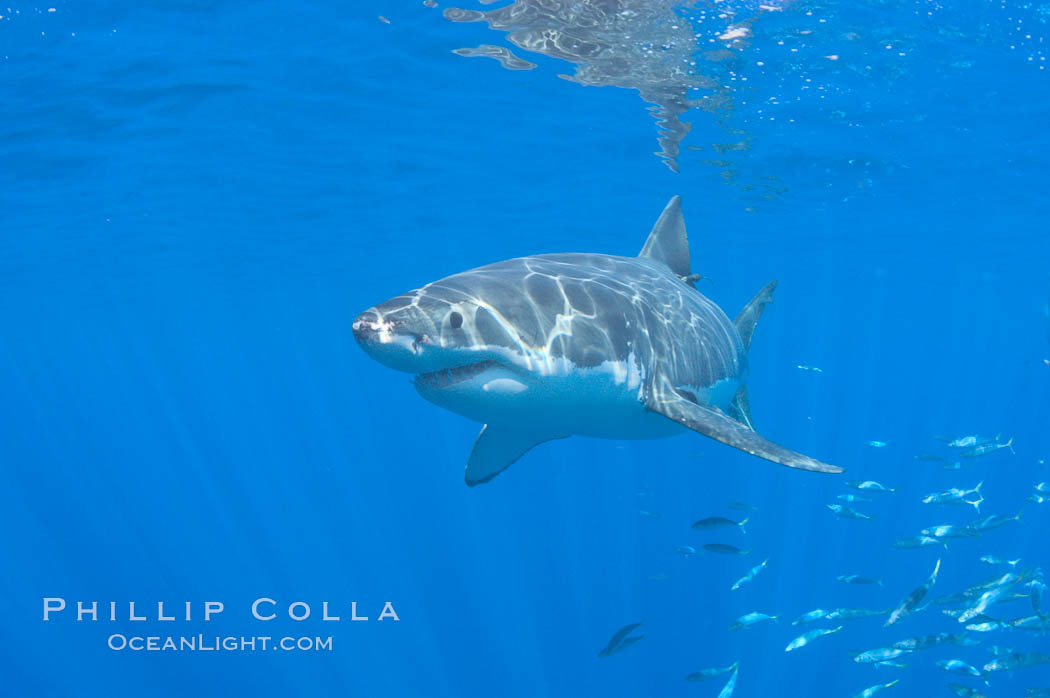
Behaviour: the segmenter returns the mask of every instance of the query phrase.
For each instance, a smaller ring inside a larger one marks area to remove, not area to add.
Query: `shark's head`
[[[390,368],[414,374],[416,388],[424,397],[438,401],[439,396],[487,385],[496,379],[527,374],[526,347],[541,343],[540,309],[510,275],[492,266],[461,273],[383,302],[359,314],[351,326],[356,340],[369,356]]]
[[[469,336],[468,332],[475,316],[476,306],[468,301],[461,300],[457,302],[426,291],[414,291],[392,298],[363,312],[353,321],[352,330],[358,343],[370,357],[391,368],[414,374],[424,374],[471,364],[483,359],[478,356],[479,349]]]

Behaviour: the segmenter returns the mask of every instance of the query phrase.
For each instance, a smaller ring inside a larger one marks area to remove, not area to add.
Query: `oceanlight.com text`
[[[216,652],[294,651],[307,652],[333,650],[333,640],[331,636],[300,637],[244,636],[207,636],[202,634],[173,636],[127,636],[119,633],[110,635],[107,640],[107,646],[114,651],[136,651]]]

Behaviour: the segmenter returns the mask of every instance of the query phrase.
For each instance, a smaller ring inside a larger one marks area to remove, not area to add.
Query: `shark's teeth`
[[[444,388],[469,379],[489,369],[500,365],[497,361],[487,360],[476,363],[421,374],[416,377],[414,382],[417,388],[436,389]]]

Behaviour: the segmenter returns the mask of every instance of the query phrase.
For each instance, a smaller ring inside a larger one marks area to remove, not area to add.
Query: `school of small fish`
[[[933,513],[943,507],[973,508],[974,519],[964,524],[932,524],[891,544],[898,549],[937,547],[941,550],[928,577],[920,582],[869,576],[851,570],[834,578],[843,585],[869,585],[907,591],[895,606],[883,609],[857,608],[817,609],[803,613],[791,622],[792,627],[822,624],[789,638],[783,652],[796,652],[818,641],[831,644],[846,626],[842,622],[874,617],[884,618],[883,627],[889,629],[922,613],[928,619],[936,609],[959,625],[959,631],[887,639],[885,646],[861,651],[842,649],[855,663],[898,670],[920,660],[918,653],[936,647],[966,648],[969,654],[935,660],[929,664],[951,677],[945,690],[958,696],[982,698],[998,675],[1050,664],[1050,654],[1013,646],[1050,634],[1050,608],[1044,608],[1045,579],[1040,567],[990,552],[955,551],[955,541],[997,541],[1006,538],[981,539],[988,532],[1023,521],[1023,510],[1009,516],[995,513],[982,515],[984,480],[967,487],[956,487],[927,494],[920,499]],[[865,494],[838,493],[838,502],[825,505],[836,517],[861,521],[873,521],[876,513],[852,508],[879,505],[879,500],[901,498],[896,489],[873,480],[851,480],[843,485]],[[949,542],[954,555],[971,555],[981,563],[996,569],[996,574],[940,597],[932,594],[943,568],[950,567]],[[991,438],[977,435],[938,438],[961,459],[977,459],[1004,451],[1013,452],[1013,437],[1004,441],[1001,434]],[[752,514],[741,520],[712,515],[695,521],[690,528],[705,535],[737,530],[737,536],[748,534],[746,526],[757,516]],[[695,670],[684,679],[696,683],[731,673],[718,698],[730,698],[741,670],[739,661],[727,666]],[[681,546],[675,550],[688,558],[704,552],[728,556],[748,556],[753,550],[733,544],[716,542]],[[727,625],[731,632],[744,631],[766,624],[773,628],[782,615],[763,607],[738,617]],[[619,629],[598,656],[613,655],[643,637],[632,634],[642,623],[634,623]],[[733,593],[750,584],[772,564],[769,556],[728,586]],[[852,698],[867,698],[908,680],[905,676],[862,688]],[[1038,505],[1050,500],[1050,482],[1035,482],[1028,500]],[[950,462],[949,470],[961,469],[959,459],[924,452],[913,458],[931,463]],[[1050,696],[1050,687],[1029,687],[1024,696]],[[727,507],[737,511],[757,512],[759,507],[732,501]],[[982,646],[989,632],[998,640],[1010,640],[1010,646],[992,644]],[[863,443],[870,448],[887,448],[888,442],[872,440]],[[659,515],[643,509],[642,516],[655,517]],[[850,524],[864,528],[873,524]]]

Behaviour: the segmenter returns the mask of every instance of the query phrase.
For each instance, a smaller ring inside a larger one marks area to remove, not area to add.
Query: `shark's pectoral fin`
[[[467,486],[474,486],[487,482],[502,472],[533,447],[546,441],[565,437],[565,435],[549,436],[540,436],[531,432],[514,430],[506,427],[495,427],[485,424],[477,438],[466,467],[465,479]]]
[[[829,473],[841,473],[842,468],[824,463],[771,442],[716,409],[699,405],[673,392],[665,392],[651,396],[647,401],[647,408],[677,422],[690,429],[728,445],[751,454],[792,468]]]

